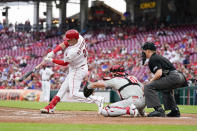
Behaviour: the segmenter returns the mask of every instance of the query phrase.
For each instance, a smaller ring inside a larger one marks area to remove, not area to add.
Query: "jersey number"
[[[85,57],[87,57],[87,53],[86,49],[83,49],[84,58]]]
[[[133,83],[138,83],[138,80],[135,80],[137,79],[131,76],[128,76],[128,77],[131,81]]]

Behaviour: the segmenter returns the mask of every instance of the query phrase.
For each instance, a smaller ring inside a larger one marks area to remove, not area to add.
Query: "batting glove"
[[[52,62],[54,60],[52,58],[46,57],[44,59],[45,62]]]
[[[48,53],[46,57],[51,58],[55,55],[53,51],[52,51]]]

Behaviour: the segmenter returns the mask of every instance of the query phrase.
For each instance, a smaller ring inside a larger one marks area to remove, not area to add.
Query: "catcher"
[[[87,83],[83,90],[84,94],[84,96],[88,97],[90,95],[94,92],[94,88],[103,88],[110,87],[118,92],[119,95],[121,99],[121,101],[116,102],[112,104],[108,105],[102,109],[100,114],[104,116],[110,116],[108,117],[125,115],[127,114],[133,116],[137,116],[139,113],[141,116],[145,116],[145,110],[144,112],[145,104],[145,99],[143,90],[143,86],[134,76],[130,76],[126,74],[123,66],[119,65],[113,65],[110,70],[112,77],[111,79],[99,82],[94,82],[89,84]]]

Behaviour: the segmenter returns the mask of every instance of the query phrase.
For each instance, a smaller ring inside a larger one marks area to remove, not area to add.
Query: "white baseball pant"
[[[88,66],[86,65],[75,69],[69,68],[69,73],[66,78],[62,85],[61,86],[57,94],[60,98],[61,99],[63,98],[66,93],[67,90],[69,89],[70,94],[68,95],[72,98],[80,102],[89,103],[98,103],[99,101],[99,97],[95,96],[91,96],[87,98],[84,96],[82,92],[79,92],[81,83],[86,75],[87,75],[88,71]]]

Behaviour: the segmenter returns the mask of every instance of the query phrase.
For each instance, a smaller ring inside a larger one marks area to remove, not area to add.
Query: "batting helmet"
[[[68,30],[65,34],[65,39],[68,40],[75,39],[79,39],[79,32],[77,30],[71,29],[72,30]]]
[[[114,65],[110,68],[110,72],[116,73],[118,75],[125,75],[125,70],[123,66],[119,65]]]

